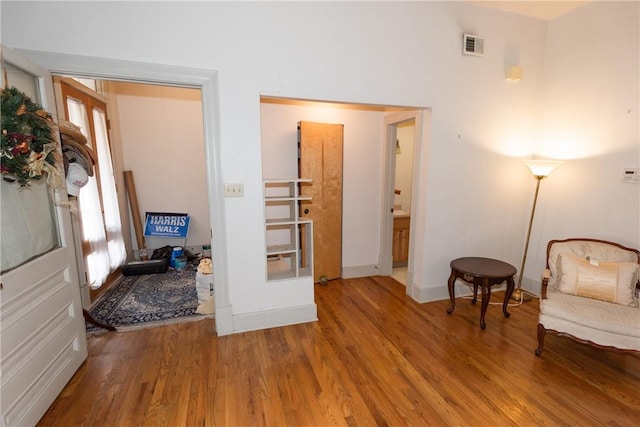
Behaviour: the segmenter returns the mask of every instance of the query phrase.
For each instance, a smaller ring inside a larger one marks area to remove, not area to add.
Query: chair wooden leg
[[[538,324],[538,347],[535,351],[536,356],[540,356],[543,350],[544,340],[546,334],[546,330],[545,328],[542,324]]]

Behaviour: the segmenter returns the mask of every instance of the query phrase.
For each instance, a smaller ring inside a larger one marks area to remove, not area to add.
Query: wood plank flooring
[[[538,300],[510,308],[511,318],[503,318],[500,305],[490,305],[486,314],[487,330],[479,328],[480,304],[472,305],[469,300],[458,299],[454,313],[447,316],[448,300],[419,305],[405,294],[405,288],[391,278],[376,277],[330,281],[328,286],[315,286],[319,322],[218,337],[212,320],[168,326],[127,333],[110,333],[89,339],[89,357],[39,423],[43,426],[444,426],[636,426],[640,418],[640,356],[595,349],[549,334],[541,357],[535,357]],[[495,292],[491,302],[501,302],[503,293]]]

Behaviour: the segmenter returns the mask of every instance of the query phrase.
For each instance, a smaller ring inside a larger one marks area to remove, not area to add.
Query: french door
[[[119,204],[117,197],[112,157],[108,133],[108,124],[106,100],[101,99],[101,95],[72,79],[56,77],[55,81],[58,86],[65,118],[79,127],[86,138],[89,147],[94,152],[97,159],[94,170],[87,183],[80,191],[77,198],[80,215],[78,219],[81,232],[83,266],[86,272],[86,282],[82,284],[83,288],[87,285],[93,289],[100,287],[111,273],[126,261],[126,252],[122,232]],[[85,297],[88,292],[82,292]]]
[[[17,184],[1,180],[0,194],[2,211],[0,233],[3,258],[0,280],[0,425],[7,426],[36,424],[87,356],[86,335],[81,303],[77,265],[75,255],[70,216],[65,188],[51,188],[44,180],[31,183],[31,187],[19,189]],[[30,62],[9,49],[2,47],[2,87],[13,86],[39,104],[56,119],[52,80],[48,71]],[[3,110],[2,115],[11,113]]]

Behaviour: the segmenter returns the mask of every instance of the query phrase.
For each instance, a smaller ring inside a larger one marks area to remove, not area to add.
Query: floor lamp
[[[563,161],[547,160],[522,160],[530,169],[536,181],[536,185],[531,213],[524,250],[517,287],[512,294],[511,299],[524,302],[530,299],[522,290],[522,282],[524,275],[524,271],[532,227],[541,180],[546,177],[557,167],[564,163]]]

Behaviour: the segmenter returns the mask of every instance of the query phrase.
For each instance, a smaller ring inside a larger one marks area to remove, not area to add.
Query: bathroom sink
[[[406,217],[410,215],[410,211],[400,209],[396,210],[394,208],[394,213],[393,211],[394,217]]]

